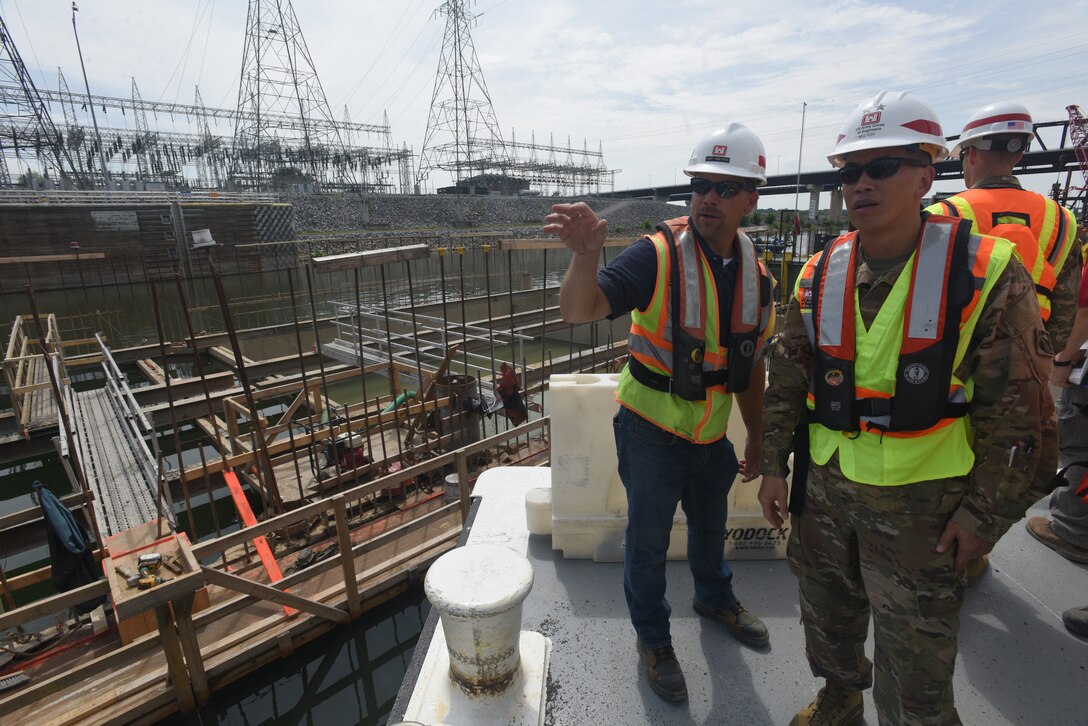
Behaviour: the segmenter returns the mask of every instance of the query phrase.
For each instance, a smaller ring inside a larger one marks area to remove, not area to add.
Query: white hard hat
[[[962,147],[973,146],[985,150],[994,150],[1014,152],[1026,151],[1033,135],[1033,120],[1027,108],[1021,104],[1010,102],[1000,102],[985,106],[970,117],[964,126],[958,142],[952,152],[953,157],[958,155]]]
[[[929,153],[934,163],[947,157],[948,149],[938,117],[930,106],[908,92],[882,91],[870,100],[861,103],[847,118],[841,129],[835,146],[828,158],[833,166],[841,167],[847,154],[860,150],[912,146]]]
[[[729,175],[756,180],[757,186],[766,184],[766,152],[763,144],[756,134],[741,123],[732,122],[699,141],[693,151],[684,172],[688,176],[693,176],[698,173],[709,173]]]

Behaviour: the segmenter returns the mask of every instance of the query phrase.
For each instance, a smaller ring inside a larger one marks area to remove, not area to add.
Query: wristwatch
[[[1053,367],[1070,367],[1072,364],[1072,360],[1064,361],[1059,361],[1056,356],[1053,360]]]

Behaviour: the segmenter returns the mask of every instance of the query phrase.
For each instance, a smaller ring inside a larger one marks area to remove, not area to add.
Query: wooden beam
[[[341,556],[340,556],[349,612],[353,618],[358,617],[361,613],[361,605],[355,567],[354,556],[352,550],[347,511],[343,495],[337,495],[333,500],[335,515],[335,523]]]
[[[157,362],[150,358],[136,360],[136,363],[142,374],[153,384],[161,384],[165,386],[165,371]],[[171,389],[175,380],[171,379]]]
[[[377,250],[312,258],[312,265],[315,272],[324,273],[366,267],[379,266],[385,264],[427,258],[432,250],[428,245],[421,244]]]
[[[199,543],[193,546],[193,555],[199,559],[215,555],[227,549],[277,529],[283,528],[317,514],[325,513],[333,508],[332,500],[325,499],[315,502],[263,521],[241,530]],[[440,469],[444,466],[455,463],[456,453],[450,452],[344,491],[343,496],[346,503],[354,503],[383,489],[398,486],[400,482],[428,471]]]
[[[201,568],[207,582],[237,592],[273,602],[285,606],[294,608],[339,623],[349,623],[352,617],[343,611],[270,586],[205,566]]]
[[[196,702],[187,670],[185,664],[178,634],[171,616],[169,604],[164,604],[154,609],[159,633],[168,667],[168,670],[181,711],[185,713],[193,710],[196,706]]]
[[[0,258],[0,265],[42,263],[68,261],[105,259],[106,255],[103,253],[85,253],[81,254],[51,255],[20,256],[18,257],[4,257]]]
[[[5,515],[0,517],[0,531],[26,523],[43,519],[40,506],[36,506]],[[59,497],[60,503],[68,509],[78,508],[86,502],[86,496],[82,491],[66,495]]]
[[[448,235],[448,238],[453,239],[494,238],[508,236],[511,232],[507,231],[479,232],[453,232]]]
[[[22,625],[41,616],[48,615],[65,610],[73,606],[102,595],[108,594],[109,589],[107,580],[102,579],[97,581],[66,592],[21,607],[11,612],[0,615],[0,632]]]
[[[79,682],[92,680],[108,669],[120,670],[131,664],[135,659],[143,657],[148,651],[157,650],[161,641],[157,630],[138,639],[129,645],[109,652],[88,662],[73,666],[44,681],[35,681],[5,698],[0,698],[0,713],[9,713],[36,702],[46,702],[47,697]]]
[[[530,238],[526,239],[504,239],[500,241],[499,246],[502,251],[520,250],[565,249],[566,245],[561,240],[552,238]],[[607,238],[604,244],[605,247],[627,247],[638,239],[624,238]]]
[[[190,593],[174,603],[174,616],[181,647],[188,670],[193,692],[198,705],[203,705],[208,701],[210,694],[207,677],[199,644],[192,619],[192,607],[194,599],[194,594]]]

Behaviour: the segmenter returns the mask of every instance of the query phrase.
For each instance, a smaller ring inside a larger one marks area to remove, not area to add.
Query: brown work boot
[[[1050,520],[1042,517],[1032,517],[1027,521],[1026,526],[1029,534],[1064,557],[1074,562],[1088,564],[1088,549],[1076,546],[1063,539],[1053,531]]]
[[[864,704],[860,691],[847,690],[828,682],[818,693],[815,700],[797,713],[789,726],[853,726],[862,722]]]
[[[1069,632],[1082,638],[1088,638],[1088,606],[1077,608],[1072,608],[1063,612],[1062,617],[1064,625]]]
[[[734,637],[745,644],[758,647],[767,645],[769,641],[769,636],[767,628],[757,616],[746,610],[737,600],[732,607],[717,610],[707,607],[696,598],[693,601],[693,607],[696,613],[703,617],[717,621],[725,625]]]
[[[637,640],[637,647],[648,682],[652,690],[664,700],[672,702],[680,702],[686,700],[688,696],[684,677],[671,645],[650,649],[643,644],[641,640]]]
[[[985,554],[969,561],[966,568],[966,576],[968,586],[974,585],[981,577],[989,567],[989,555]]]

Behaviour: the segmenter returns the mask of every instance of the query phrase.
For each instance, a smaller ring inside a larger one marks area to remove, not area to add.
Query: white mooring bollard
[[[532,567],[526,557],[503,545],[480,544],[461,547],[444,554],[429,568],[425,581],[425,590],[428,598],[440,615],[450,661],[450,676],[467,694],[495,694],[501,692],[512,682],[520,664],[519,644],[522,604],[532,588],[534,576]]]

